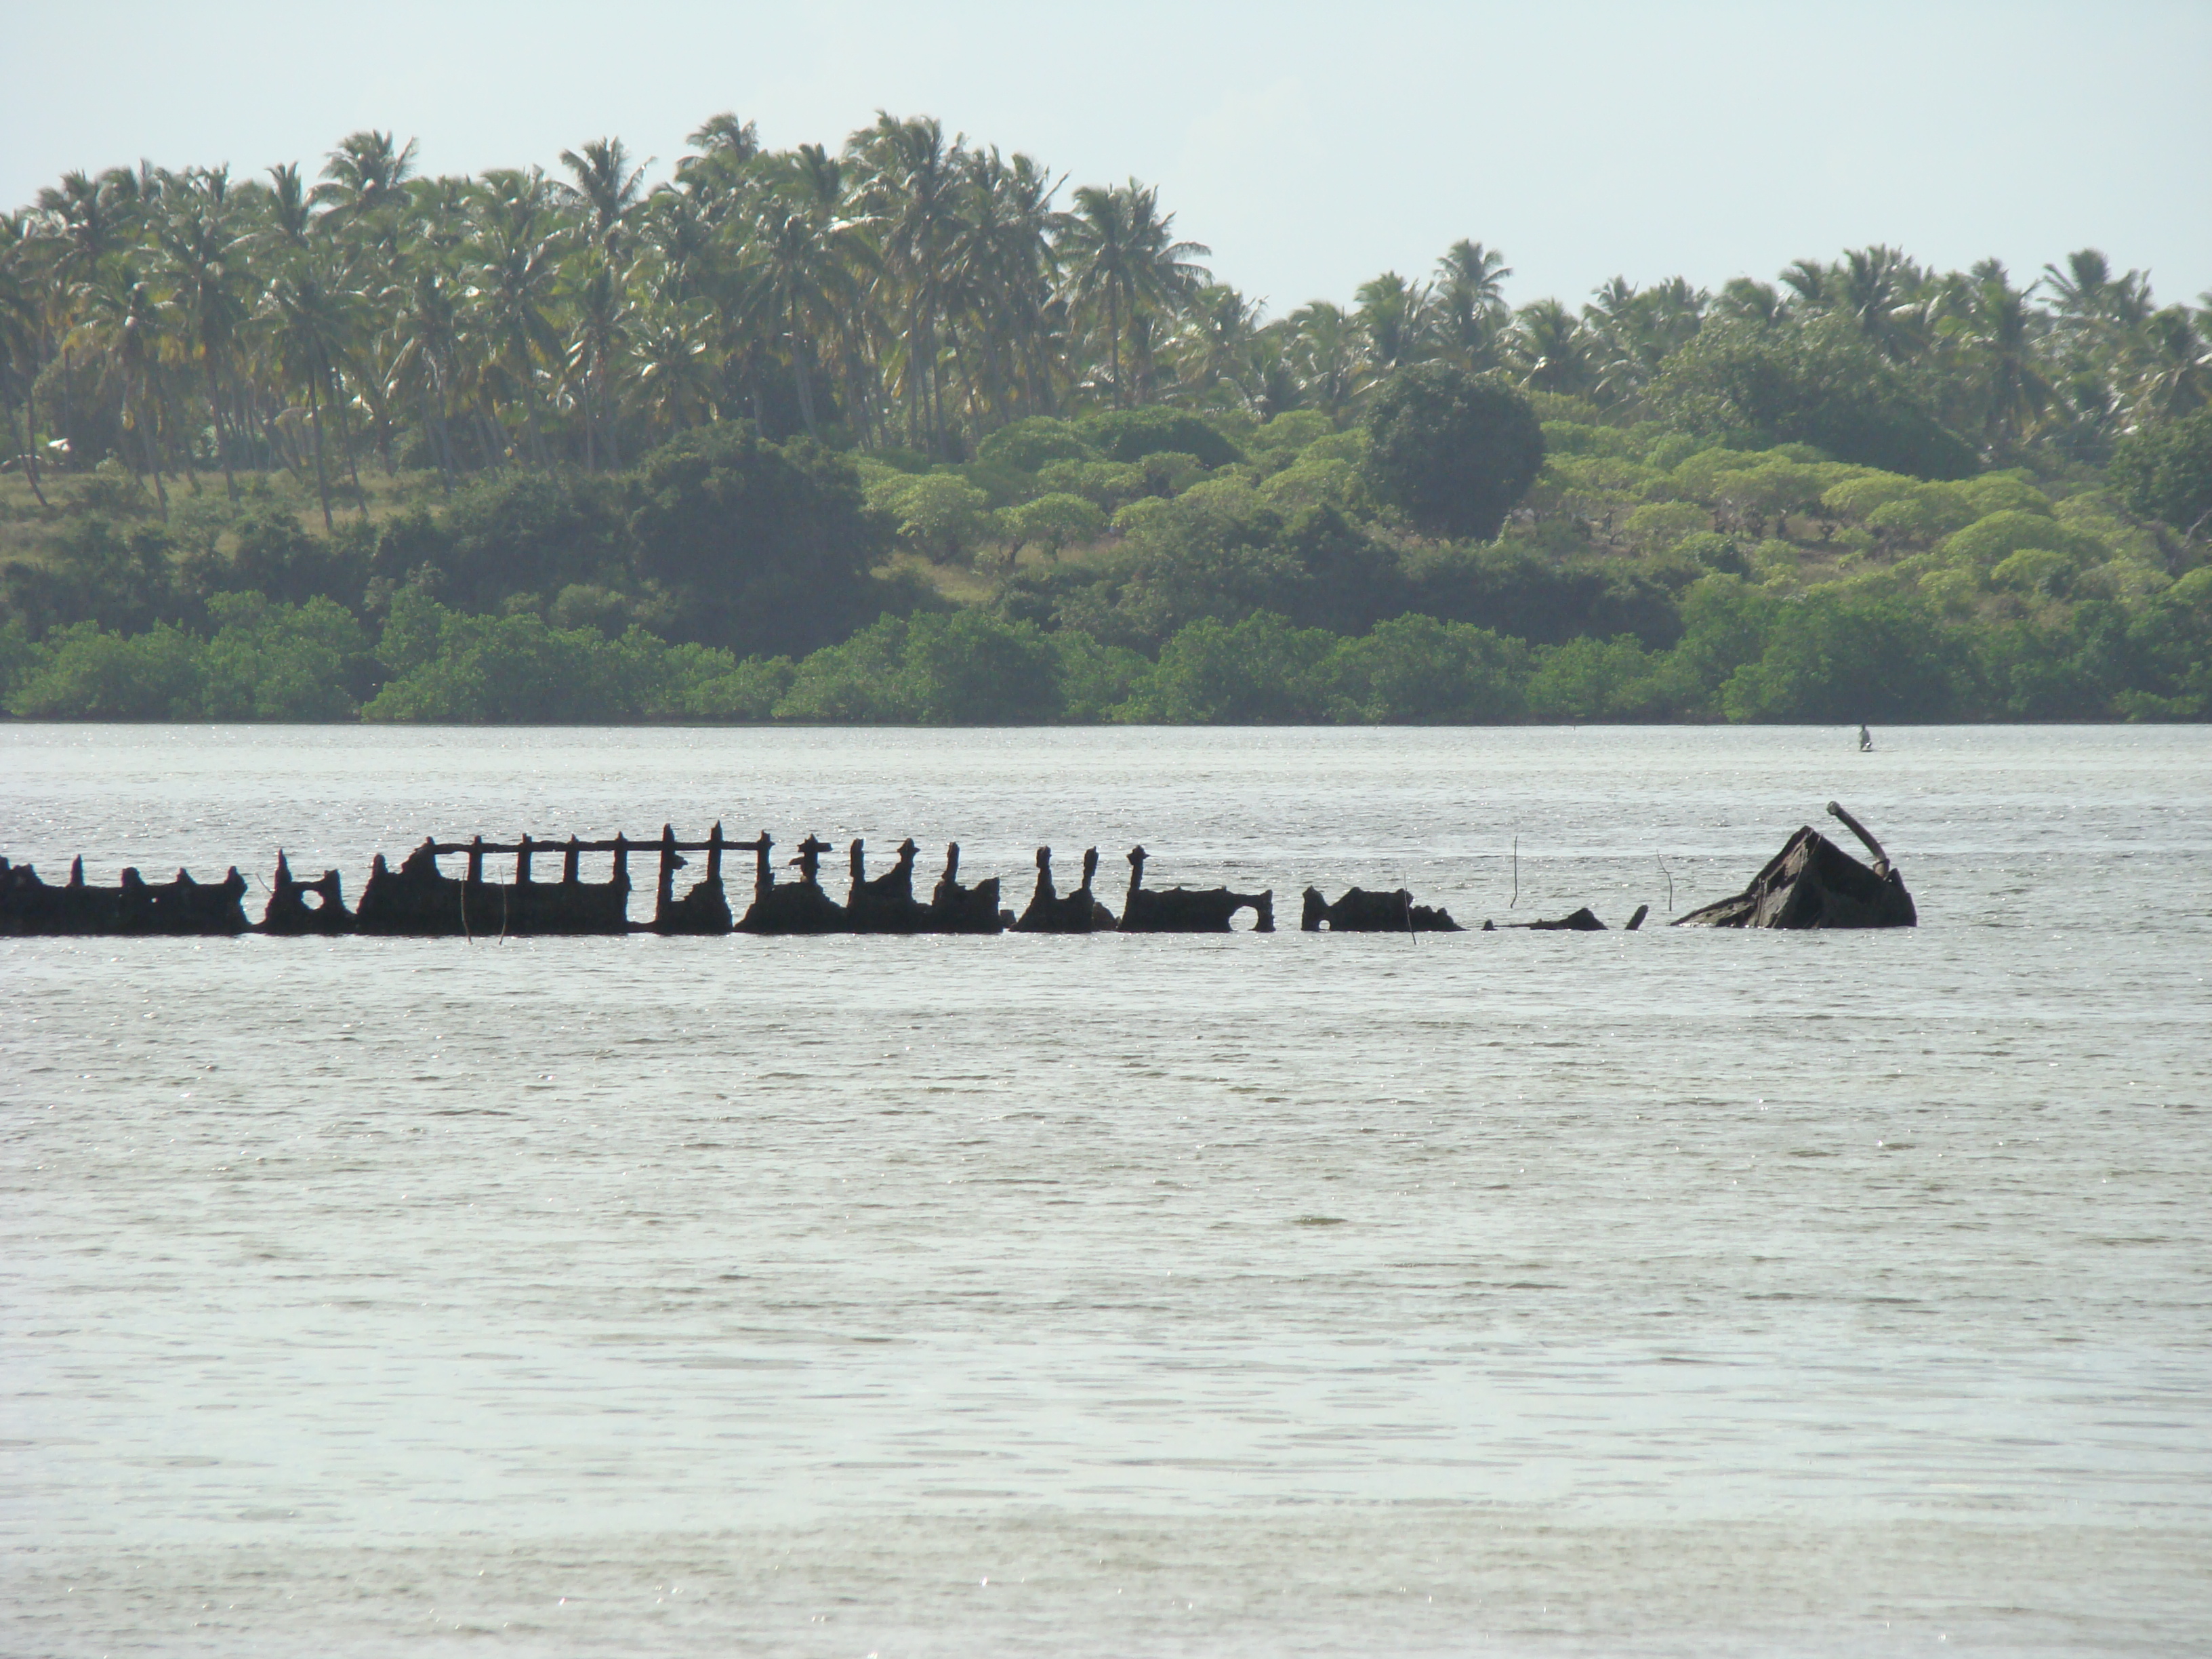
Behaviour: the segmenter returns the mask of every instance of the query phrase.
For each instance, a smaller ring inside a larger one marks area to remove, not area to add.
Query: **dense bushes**
[[[1935,420],[1893,365],[1846,324],[1784,328],[1753,321],[1711,325],[1667,360],[1652,388],[1651,402],[1662,418],[1681,431],[1722,440],[1739,448],[1765,449],[1786,441],[1809,444],[1840,460],[1923,478],[1957,478],[1970,475],[1978,464],[1974,450]]]
[[[1474,441],[1455,427],[1492,383],[1426,365],[1386,387],[1365,427],[1301,409],[1260,424],[1154,410],[1008,425],[963,465],[761,442],[742,422],[694,432],[616,476],[511,471],[319,536],[289,512],[282,493],[249,480],[240,504],[179,493],[169,524],[55,514],[44,557],[0,567],[0,703],[39,718],[465,720],[1258,721],[2207,718],[2208,575],[2201,544],[2128,510],[2188,506],[2205,423],[2193,416],[2127,439],[2118,492],[2014,469],[1951,480],[1875,469],[1832,454],[1745,425],[1769,380],[1853,362],[1854,343],[1774,342],[1753,329],[1677,353],[1676,421],[1604,425],[1576,398],[1500,393],[1504,427],[1546,410],[1536,481],[1492,541],[1409,534],[1418,435],[1446,478]],[[1882,393],[1879,375],[1832,396],[1837,408]],[[898,547],[966,570],[886,562]]]
[[[2212,570],[2196,572],[2140,608],[2085,601],[2066,619],[1958,628],[1916,597],[1832,591],[1787,599],[1730,574],[1702,577],[1683,594],[1677,639],[1656,647],[1627,633],[1538,644],[1467,622],[1405,614],[1353,635],[1304,626],[1278,612],[1194,619],[1171,633],[1153,660],[1073,629],[1049,630],[978,610],[889,617],[798,661],[663,640],[642,629],[556,629],[532,613],[498,617],[459,613],[412,589],[398,595],[372,656],[353,617],[325,599],[293,607],[248,594],[219,597],[208,637],[162,623],[131,635],[80,623],[34,642],[17,623],[0,627],[0,702],[19,716],[76,719],[314,720],[347,717],[429,722],[799,721],[964,725],[1097,721],[1183,723],[1733,720],[2203,719],[2212,717]]]

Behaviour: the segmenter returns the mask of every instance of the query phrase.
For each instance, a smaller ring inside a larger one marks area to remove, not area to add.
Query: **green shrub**
[[[10,712],[28,719],[162,721],[198,718],[204,674],[200,641],[178,629],[162,623],[133,637],[103,631],[93,622],[73,624],[47,638],[39,660],[32,661],[7,703]]]
[[[1417,615],[1380,623],[1365,636],[1340,641],[1316,670],[1330,720],[1354,723],[1482,723],[1512,720],[1522,713],[1530,653],[1522,641],[1503,638],[1491,630]]]
[[[1497,536],[1507,514],[1535,481],[1546,457],[1542,428],[1526,396],[1498,379],[1481,379],[1443,363],[1430,362],[1396,370],[1371,396],[1365,416],[1370,442],[1364,466],[1371,487],[1423,531],[1445,537],[1487,540]]]
[[[1048,556],[1056,559],[1065,547],[1093,543],[1104,534],[1108,526],[1107,516],[1097,505],[1079,495],[1054,491],[1002,512],[1004,532],[1013,551],[1028,544],[1042,547]]]
[[[1169,453],[1193,455],[1207,469],[1232,465],[1246,459],[1241,451],[1206,421],[1189,412],[1156,406],[1089,415],[1076,423],[1077,431],[1105,458],[1116,462],[1134,463],[1149,455]]]
[[[1230,626],[1208,617],[1188,624],[1168,641],[1152,672],[1142,678],[1115,717],[1124,721],[1161,724],[1257,724],[1310,720],[1321,714],[1323,696],[1316,672],[1335,641],[1320,629],[1298,629],[1280,615],[1261,613]]]
[[[2104,561],[2107,551],[2094,537],[2062,524],[2045,514],[2012,510],[1996,513],[1971,523],[1947,538],[1937,550],[1947,561],[1990,572],[2008,556],[2025,549],[2049,550],[2066,556],[2070,564],[2079,567]]]
[[[1032,475],[1051,462],[1058,460],[1094,460],[1100,458],[1097,447],[1079,433],[1073,422],[1039,416],[1013,422],[985,437],[976,450],[980,460],[1004,465]]]
[[[1650,392],[1651,404],[1669,424],[1692,434],[1756,450],[1797,441],[1837,460],[1925,478],[1969,477],[1978,464],[1973,449],[1936,421],[1903,377],[1847,324],[1823,319],[1802,325],[1724,321],[1711,323],[1667,359]]]
[[[1956,644],[1920,603],[1900,599],[1859,599],[1824,595],[1784,604],[1778,610],[1761,656],[1737,669],[1722,689],[1721,705],[1730,720],[1818,720],[1850,722],[1879,720],[1942,719],[1952,711],[1956,696]]]
[[[1687,502],[1655,502],[1635,509],[1624,523],[1622,533],[1631,544],[1647,555],[1668,551],[1693,534],[1711,532],[1711,516],[1704,510]]]

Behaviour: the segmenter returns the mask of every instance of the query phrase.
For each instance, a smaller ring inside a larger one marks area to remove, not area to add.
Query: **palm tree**
[[[1753,322],[1769,325],[1779,322],[1786,313],[1786,304],[1775,286],[1747,277],[1735,277],[1725,284],[1713,304],[1716,313],[1725,319]]]
[[[1359,321],[1367,338],[1369,358],[1378,375],[1430,356],[1433,336],[1431,291],[1426,285],[1412,283],[1395,271],[1386,271],[1362,284],[1356,291]]]
[[[1790,289],[1794,298],[1786,303],[1794,310],[1825,310],[1831,303],[1835,283],[1834,268],[1809,260],[1798,259],[1784,269],[1778,278],[1783,286]]]
[[[1679,276],[1641,290],[1618,276],[1597,289],[1583,313],[1595,360],[1595,392],[1603,401],[1618,404],[1638,398],[1656,375],[1665,359],[1698,331],[1709,296]]]
[[[1127,187],[1132,198],[1128,216],[1137,259],[1128,297],[1132,327],[1133,389],[1141,396],[1149,394],[1152,385],[1152,323],[1177,313],[1211,276],[1197,259],[1211,257],[1211,249],[1203,244],[1173,239],[1173,214],[1160,214],[1157,188],[1139,185],[1133,178]]]
[[[705,302],[694,301],[682,305],[656,307],[640,332],[637,354],[639,388],[647,411],[659,416],[665,427],[679,433],[716,416],[714,392],[717,366],[712,338],[712,319]]]
[[[743,194],[748,166],[761,153],[757,124],[741,121],[733,112],[725,112],[712,117],[686,137],[698,150],[679,161],[676,168],[676,184],[711,220],[720,222],[722,204]]]
[[[1516,313],[1508,356],[1528,387],[1571,396],[1591,390],[1594,377],[1589,358],[1589,347],[1580,320],[1555,298],[1534,301]]]
[[[755,219],[756,232],[741,262],[763,278],[763,298],[781,333],[791,362],[802,419],[810,436],[820,436],[813,395],[811,366],[816,325],[859,300],[853,260],[846,245],[847,228],[827,216],[817,188],[796,203],[780,196],[769,196]]]
[[[1877,244],[1864,249],[1847,251],[1831,289],[1834,307],[1854,321],[1862,335],[1893,361],[1901,361],[1916,354],[1925,344],[1917,310],[1924,278],[1918,267],[1898,250]]]
[[[2130,411],[2137,420],[2179,417],[2212,403],[2212,328],[2207,325],[2208,313],[2192,316],[2185,307],[2173,305],[2152,313],[2136,333],[2126,364],[2135,380],[2130,395]]]
[[[268,168],[271,181],[268,209],[268,226],[270,237],[282,248],[296,251],[307,247],[313,220],[311,201],[296,164],[282,164]]]
[[[646,164],[633,167],[623,141],[617,137],[588,141],[577,150],[562,150],[560,158],[576,180],[574,186],[559,186],[568,199],[591,216],[593,234],[611,258],[619,260],[621,234],[644,199],[643,181]]]
[[[225,373],[249,313],[247,293],[252,276],[247,241],[228,208],[227,170],[199,175],[171,198],[158,234],[167,279],[174,289],[179,340],[185,353],[198,362],[204,378],[212,432],[229,500],[236,501],[238,494],[225,416]]]
[[[947,443],[938,359],[945,284],[960,222],[961,140],[946,145],[940,124],[930,117],[899,120],[879,110],[876,122],[848,140],[848,153],[863,169],[859,202],[883,252],[877,286],[879,295],[904,313],[905,327],[896,361],[908,410],[909,442],[926,437],[932,452],[944,453]]]
[[[411,137],[404,146],[397,146],[391,132],[365,130],[347,136],[327,156],[320,183],[307,198],[323,208],[325,216],[336,228],[374,224],[377,240],[396,252],[398,216],[410,204],[404,185],[415,170],[417,144]]]
[[[492,347],[491,355],[522,404],[533,462],[542,469],[550,465],[541,422],[538,366],[562,356],[560,337],[550,317],[562,261],[568,250],[568,234],[552,211],[550,191],[544,175],[534,168],[526,173],[499,169],[483,175],[467,247],[473,282],[468,294]]]
[[[33,269],[34,246],[28,234],[28,215],[19,213],[0,216],[0,405],[6,406],[10,443],[16,446],[31,491],[41,507],[49,506],[41,487],[37,459],[36,381],[39,371],[43,319],[38,294],[44,283],[43,274]],[[20,441],[15,436],[14,400],[7,388],[10,380],[21,380],[25,412],[25,434]]]
[[[1476,372],[1496,366],[1498,342],[1509,313],[1503,295],[1503,279],[1514,274],[1502,253],[1477,241],[1462,239],[1451,246],[1439,261],[1435,288],[1435,301],[1448,347],[1461,366]]]
[[[1297,381],[1300,402],[1315,405],[1340,424],[1353,402],[1370,385],[1362,329],[1355,318],[1333,304],[1317,301],[1297,309],[1287,319],[1285,352],[1290,371]]]
[[[1049,359],[1056,259],[1052,238],[1062,222],[1050,205],[1059,184],[1031,157],[1017,154],[1010,162],[995,149],[962,152],[963,187],[945,297],[948,337],[967,389],[971,422],[1002,423],[1019,412],[1037,412],[1053,407],[1053,376]]]
[[[580,256],[582,277],[573,284],[568,295],[571,331],[565,361],[580,391],[584,416],[586,470],[598,471],[604,454],[605,465],[619,468],[618,422],[614,417],[613,381],[632,346],[635,306],[605,252],[595,248]]]
[[[2029,307],[2027,292],[2012,288],[2002,264],[1991,259],[1978,267],[1957,310],[1940,325],[1947,335],[1963,344],[1978,392],[1985,433],[1993,444],[2018,441],[2033,427],[2051,399],[2051,386],[2035,363],[2037,313]]]
[[[2062,326],[2075,331],[2093,331],[2103,324],[2125,328],[2139,325],[2151,313],[2147,275],[2133,269],[2116,278],[2106,254],[2095,248],[2084,248],[2069,254],[2065,269],[2047,264],[2038,285],[2049,288],[2056,302],[2054,311]]]
[[[1064,234],[1075,256],[1077,300],[1092,303],[1103,297],[1106,307],[1109,364],[1116,408],[1129,405],[1129,376],[1124,373],[1121,349],[1124,319],[1133,319],[1140,306],[1167,307],[1194,292],[1207,274],[1194,260],[1210,256],[1211,249],[1194,242],[1172,240],[1173,216],[1158,214],[1157,190],[1132,179],[1121,188],[1079,187],[1074,193],[1075,210]]]
[[[157,434],[161,401],[154,382],[166,323],[166,295],[148,278],[130,252],[118,252],[102,258],[79,290],[82,319],[77,331],[82,341],[105,358],[120,384],[124,433],[137,434],[143,466],[152,473],[161,514],[166,520],[168,510]]]
[[[355,303],[329,258],[301,256],[289,262],[269,286],[263,313],[270,325],[279,369],[287,380],[307,391],[313,438],[317,484],[325,531],[333,529],[321,410],[335,398],[337,366],[351,343],[358,322]]]
[[[1200,289],[1184,312],[1184,325],[1177,341],[1177,375],[1182,386],[1202,395],[1225,386],[1247,404],[1256,402],[1257,380],[1255,343],[1261,326],[1261,306],[1227,284],[1209,284]]]
[[[393,318],[388,337],[390,369],[386,384],[388,396],[410,389],[416,398],[444,486],[450,489],[454,465],[447,417],[458,380],[460,329],[455,284],[426,253],[418,256],[413,269],[386,291],[382,303]]]

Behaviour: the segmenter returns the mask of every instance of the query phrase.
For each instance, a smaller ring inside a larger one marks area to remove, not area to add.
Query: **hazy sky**
[[[1575,301],[1615,272],[1641,283],[1680,271],[1703,285],[1879,240],[1948,267],[1994,253],[2023,278],[2084,244],[2150,271],[2163,301],[2212,289],[2212,0],[1951,0],[1909,4],[1478,3],[996,5],[962,0],[895,5],[594,3],[133,5],[110,0],[0,0],[0,40],[11,63],[0,106],[0,204],[24,204],[63,170],[149,159],[171,167],[228,161],[238,173],[321,156],[343,133],[372,125],[418,138],[426,171],[556,162],[561,149],[615,133],[665,173],[704,116],[734,108],[772,145],[839,141],[878,109],[933,114],[973,139],[1032,153],[1080,183],[1135,177],[1159,185],[1181,234],[1212,246],[1215,272],[1282,311],[1316,295],[1341,299],[1381,269],[1425,274],[1450,240],[1473,236],[1507,252],[1516,302],[1553,293]]]

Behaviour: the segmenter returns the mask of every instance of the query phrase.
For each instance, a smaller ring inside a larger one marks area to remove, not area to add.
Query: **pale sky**
[[[1314,296],[1343,301],[1382,269],[1422,276],[1462,235],[1502,248],[1515,268],[1508,297],[1580,299],[1616,272],[1641,284],[1680,272],[1704,286],[1881,240],[1945,268],[1995,254],[2021,280],[2083,245],[2149,271],[2162,303],[2212,289],[2212,0],[1922,0],[1922,3],[1359,3],[1013,5],[956,0],[892,5],[373,0],[369,4],[0,0],[0,206],[24,205],[64,170],[152,160],[169,167],[228,161],[239,174],[295,159],[315,167],[339,136],[370,125],[418,138],[426,172],[542,164],[590,137],[618,134],[663,176],[704,117],[733,108],[772,145],[840,142],[878,109],[935,115],[973,140],[1031,152],[1078,184],[1138,179],[1158,185],[1181,234],[1212,246],[1214,272],[1283,312]]]

